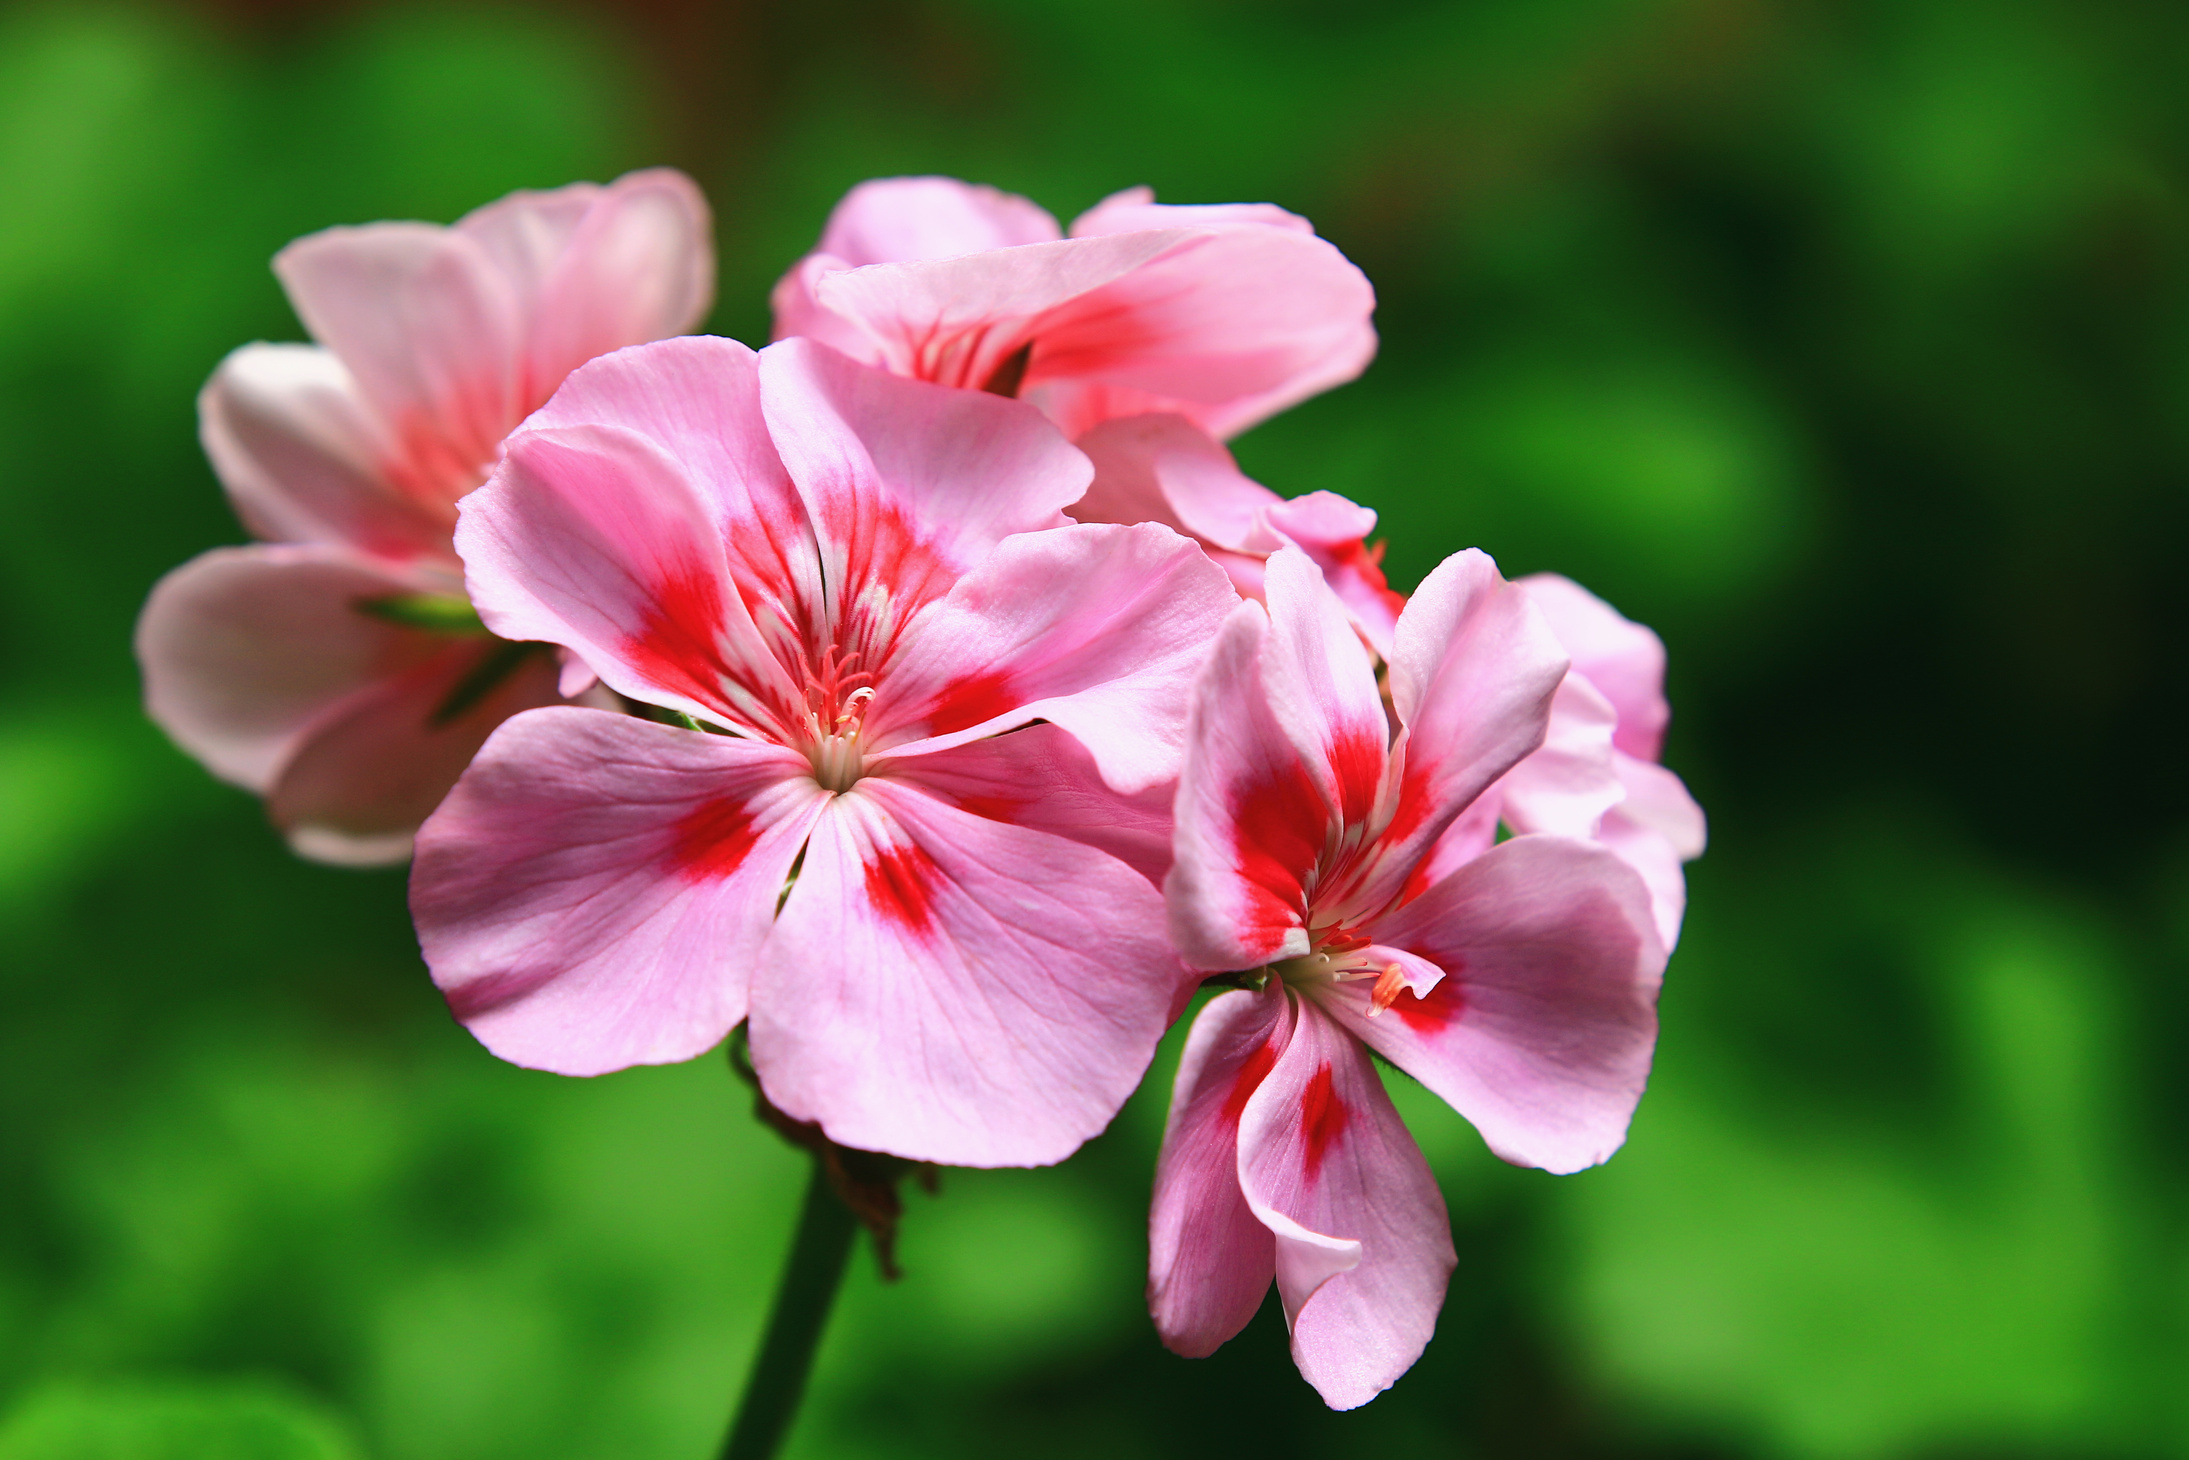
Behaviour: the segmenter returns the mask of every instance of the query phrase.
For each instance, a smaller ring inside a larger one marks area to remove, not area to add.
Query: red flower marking
[[[1425,773],[1410,769],[1402,777],[1399,797],[1391,822],[1383,834],[1383,840],[1388,843],[1400,841],[1418,829],[1427,817],[1430,807],[1429,784]]]
[[[1382,539],[1371,545],[1358,538],[1323,545],[1335,566],[1351,569],[1395,615],[1405,607],[1407,602],[1406,596],[1390,588],[1381,566],[1386,544]]]
[[[957,682],[948,688],[929,720],[928,734],[945,735],[969,727],[1015,708],[1024,701],[1014,693],[1009,676],[999,671],[989,671]]]
[[[721,706],[724,700],[722,682],[732,676],[716,636],[725,616],[719,580],[696,565],[686,564],[659,585],[646,609],[642,632],[625,640],[625,656],[653,682],[704,705]]]
[[[1273,1038],[1257,1047],[1244,1061],[1222,1106],[1221,1117],[1226,1123],[1236,1125],[1248,1101],[1273,1067],[1277,1058],[1276,1044]]]
[[[1306,916],[1305,882],[1322,854],[1327,812],[1303,765],[1289,760],[1282,768],[1235,786],[1232,799],[1234,849],[1240,873],[1253,893],[1252,904],[1241,913],[1248,937],[1273,943]]]
[[[959,808],[973,815],[998,822],[1015,823],[1015,813],[1025,804],[1020,799],[997,795],[985,796],[961,796],[956,798]]]
[[[1458,1019],[1465,1006],[1460,986],[1464,963],[1454,959],[1447,970],[1446,975],[1426,997],[1417,997],[1409,991],[1401,993],[1390,1006],[1389,1012],[1396,1014],[1409,1029],[1418,1034],[1433,1034],[1441,1031]]]
[[[913,844],[882,849],[875,860],[864,865],[865,888],[870,901],[885,918],[911,933],[923,933],[933,926],[932,886],[937,870],[930,856]]]
[[[1347,825],[1356,825],[1366,821],[1375,804],[1384,767],[1384,741],[1380,726],[1373,730],[1348,725],[1340,729],[1330,752],[1330,765],[1339,790],[1341,815]]]
[[[1331,1146],[1343,1131],[1349,1119],[1349,1111],[1335,1092],[1331,1067],[1327,1062],[1320,1065],[1302,1096],[1302,1126],[1306,1144],[1305,1157],[1306,1173],[1310,1180],[1317,1176]]]
[[[705,803],[682,817],[675,825],[670,857],[672,868],[691,881],[725,878],[736,871],[758,840],[759,830],[741,803],[729,799]]]

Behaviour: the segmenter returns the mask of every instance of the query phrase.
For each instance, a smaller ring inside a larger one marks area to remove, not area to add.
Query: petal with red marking
[[[1426,1000],[1402,996],[1382,1015],[1371,1018],[1365,984],[1336,985],[1322,1000],[1334,1017],[1461,1112],[1504,1160],[1566,1174],[1601,1162],[1619,1147],[1647,1080],[1656,1034],[1655,999],[1665,960],[1647,889],[1633,870],[1601,845],[1536,835],[1511,839],[1466,865],[1369,929],[1376,941],[1408,950],[1443,969],[1446,976]]]
[[[1291,1039],[1244,1107],[1239,1126],[1238,1178],[1250,1208],[1276,1237],[1276,1281],[1292,1328],[1292,1353],[1302,1373],[1333,1409],[1355,1409],[1388,1387],[1417,1360],[1431,1336],[1456,1261],[1444,1202],[1425,1161],[1391,1104],[1366,1050],[1309,999],[1299,999]]]
[[[1361,272],[1324,239],[1284,227],[1221,226],[1105,235],[1076,242],[1081,247],[1149,240],[1167,245],[1138,265],[1057,303],[1024,326],[1019,337],[1036,342],[1026,373],[1027,398],[1039,400],[1071,434],[1078,435],[1101,419],[1073,397],[1073,385],[1125,392],[1141,398],[1134,411],[1175,410],[1218,437],[1230,436],[1281,408],[1359,374],[1373,354],[1373,290]]]
[[[411,904],[426,961],[455,1014],[494,1054],[517,1064],[575,1075],[687,1059],[713,1046],[746,1014],[748,988],[793,860],[827,798],[796,753],[747,740],[680,730],[629,717],[575,707],[520,714],[499,729],[421,833],[411,879]]]
[[[834,801],[818,823],[753,987],[752,1056],[770,1101],[845,1145],[963,1166],[1040,1165],[1060,1160],[1107,1124],[1142,1076],[1169,1017],[1176,963],[1162,936],[1160,899],[1147,881],[1119,860],[1064,838],[972,815],[912,787],[871,776]]]
[[[1219,995],[1200,1012],[1188,1036],[1175,1082],[1155,1177],[1149,1229],[1150,1269],[1148,1292],[1150,1311],[1165,1346],[1184,1357],[1204,1357],[1239,1332],[1257,1312],[1276,1273],[1274,1237],[1249,1209],[1238,1179],[1239,1116],[1291,1037],[1292,1007],[1281,986],[1273,981],[1262,992],[1235,991]]]
[[[447,537],[455,519],[452,505],[437,494],[413,495],[400,490],[386,470],[398,448],[360,395],[350,373],[331,352],[315,346],[253,344],[234,351],[223,361],[198,397],[201,440],[238,514],[255,536],[270,540],[338,545],[397,562],[420,560],[454,563]]]
[[[662,450],[705,504],[740,595],[758,616],[804,629],[822,624],[820,565],[806,512],[776,451],[761,411],[758,356],[738,341],[700,336],[667,340],[591,362],[573,372],[551,401],[528,420],[523,431],[586,426],[612,426],[642,435]]]
[[[782,739],[790,738],[803,699],[761,639],[728,571],[716,517],[681,465],[648,438],[614,425],[522,430],[512,437],[491,480],[464,503],[456,540],[467,564],[467,585],[484,621],[503,637],[559,643],[580,655],[611,687],[623,693]]]
[[[1157,525],[1086,524],[1018,535],[996,546],[920,624],[880,686],[869,728],[874,749],[908,757],[1038,717],[1062,726],[1085,743],[1109,784],[1129,794],[1176,777],[1184,739],[1184,701],[1207,646],[1237,598],[1223,575],[1191,541]]]
[[[889,639],[998,543],[1013,534],[1062,524],[1061,509],[1084,493],[1092,468],[1038,413],[1022,404],[978,392],[955,391],[874,371],[807,339],[774,344],[760,356],[761,395],[770,433],[810,513],[829,575],[832,611],[842,619],[867,618]]]
[[[523,399],[520,361],[526,329],[516,288],[480,241],[453,230],[417,222],[331,228],[297,240],[278,253],[273,266],[312,336],[339,356],[398,443],[399,457],[421,486],[452,502],[477,479],[501,440],[532,403]]]
[[[943,259],[879,263],[820,275],[810,283],[818,307],[857,327],[874,342],[880,363],[895,374],[954,387],[980,389],[1023,345],[1034,344],[1025,379],[1031,381],[1049,347],[1042,333],[1080,300],[1125,277],[1193,235],[1168,230],[1042,242]],[[1081,335],[1097,327],[1087,311],[1079,310]]]
[[[1087,747],[1059,725],[1037,724],[928,754],[888,759],[877,773],[917,787],[975,815],[1043,831],[1092,846],[1124,861],[1159,887],[1170,865],[1173,785],[1165,782],[1128,796],[1114,790],[1103,780]]]
[[[1307,891],[1335,816],[1300,748],[1273,711],[1265,671],[1265,646],[1272,633],[1263,606],[1248,602],[1233,610],[1193,688],[1185,759],[1176,800],[1175,862],[1164,884],[1168,926],[1181,955],[1191,967],[1207,970],[1247,969],[1308,952]]]
[[[1418,588],[1397,621],[1388,673],[1393,705],[1405,730],[1395,754],[1401,763],[1398,800],[1385,835],[1384,868],[1387,879],[1401,884],[1447,827],[1504,773],[1543,743],[1552,701],[1569,664],[1549,626],[1523,593],[1504,581],[1489,556],[1471,548],[1446,559]]]

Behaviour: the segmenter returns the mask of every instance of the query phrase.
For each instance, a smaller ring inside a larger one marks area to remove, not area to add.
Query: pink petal
[[[873,594],[887,594],[887,613],[900,628],[1008,535],[1062,524],[1061,509],[1083,494],[1092,471],[1085,459],[1034,411],[1022,404],[977,392],[955,391],[882,373],[806,339],[774,344],[759,357],[760,389],[769,432],[811,515],[824,560],[832,565],[831,596],[842,612],[876,613]]]
[[[1239,1116],[1291,1037],[1292,1007],[1280,984],[1273,981],[1259,994],[1239,990],[1218,996],[1201,1011],[1189,1034],[1175,1082],[1155,1178],[1149,1230],[1149,1310],[1165,1346],[1185,1357],[1204,1357],[1242,1330],[1258,1310],[1274,1277],[1276,1251],[1272,1232],[1251,1213],[1240,1185],[1238,1155]]]
[[[751,1016],[753,1056],[770,1100],[794,1117],[815,1120],[840,1144],[973,1167],[1057,1162],[1107,1124],[1146,1069],[1172,1006],[1175,961],[1162,936],[1161,900],[1145,879],[1121,862],[1072,841],[972,815],[887,778],[869,777],[833,801],[817,826],[754,983]]]
[[[715,511],[677,462],[646,438],[614,425],[523,430],[512,437],[491,481],[464,503],[456,540],[468,566],[467,584],[483,619],[503,637],[554,642],[577,652],[614,690],[784,740],[804,699],[761,638],[729,573]]]
[[[1165,890],[1173,936],[1188,964],[1205,969],[1239,969],[1305,953],[1309,891],[1335,870],[1324,862],[1343,829],[1364,827],[1380,804],[1386,771],[1386,720],[1367,657],[1337,602],[1304,555],[1288,547],[1268,559],[1268,619],[1252,606],[1235,611],[1195,687],[1187,756],[1177,804],[1176,860]]]
[[[268,814],[299,852],[319,860],[355,864],[395,862],[409,855],[413,835],[452,787],[495,727],[519,712],[557,703],[559,666],[548,646],[513,643],[483,636],[445,642],[431,660],[405,673],[379,678],[313,722],[275,780],[268,796]]]
[[[879,178],[856,185],[832,211],[817,249],[853,267],[882,263],[945,259],[999,248],[1057,240],[1061,233],[1053,217],[1027,199],[986,186],[967,184],[945,176]]]
[[[211,550],[165,576],[153,590],[136,628],[136,650],[144,672],[147,712],[179,745],[224,779],[263,793],[316,723],[374,685],[428,667],[451,646],[449,639],[360,613],[357,603],[420,592],[431,585],[415,576],[335,547],[254,546]]]
[[[1499,801],[1505,822],[1517,833],[1544,833],[1585,838],[1594,837],[1605,814],[1625,797],[1624,784],[1614,764],[1613,738],[1618,716],[1609,701],[1578,671],[1569,671],[1554,695],[1544,742],[1503,776],[1491,793]]]
[[[1063,245],[1085,247],[1139,240],[1166,240],[1172,245],[1112,279],[1062,298],[1012,337],[1035,340],[1024,391],[1075,437],[1131,400],[1074,398],[1073,386],[1140,394],[1135,411],[1176,410],[1216,436],[1228,436],[1296,401],[1358,374],[1373,353],[1373,291],[1364,276],[1331,245],[1313,236],[1275,227],[1227,227],[1198,232],[1155,232],[1106,235]]]
[[[1265,554],[1279,545],[1263,524],[1264,514],[1285,500],[1239,471],[1229,451],[1184,417],[1174,414],[1147,414],[1103,422],[1081,436],[1077,443],[1095,465],[1095,480],[1071,514],[1080,521],[1163,522],[1219,548]]]
[[[929,754],[885,760],[878,773],[920,789],[974,815],[1027,827],[1092,846],[1126,862],[1159,887],[1170,865],[1174,784],[1164,782],[1127,796],[1109,788],[1084,744],[1057,724],[1036,724]]]
[[[1392,655],[1397,618],[1407,602],[1404,596],[1390,589],[1381,565],[1381,544],[1372,549],[1365,541],[1376,525],[1376,513],[1332,492],[1315,492],[1273,505],[1264,516],[1269,529],[1309,554],[1369,645],[1386,661]]]
[[[1034,718],[1046,718],[1080,738],[1113,788],[1130,794],[1177,777],[1183,744],[1186,693],[1209,642],[1236,599],[1223,575],[1190,541],[1158,526],[1075,525],[1011,538],[998,546],[909,635],[902,659],[882,681],[868,728],[876,752],[909,757]]]
[[[1497,779],[1541,744],[1547,729],[1551,700],[1567,671],[1567,660],[1549,626],[1521,592],[1503,580],[1488,555],[1473,548],[1447,558],[1418,588],[1396,624],[1389,670],[1390,691],[1404,730],[1400,798],[1386,835],[1386,865],[1394,871],[1413,868],[1448,825]]]
[[[396,442],[397,456],[388,466],[403,473],[406,492],[451,503],[476,484],[500,441],[531,404],[523,397],[520,362],[526,331],[517,291],[486,248],[466,234],[425,224],[383,223],[365,227],[329,229],[293,242],[277,255],[273,266],[311,335],[340,358]]]
[[[410,898],[426,961],[455,1014],[494,1054],[521,1065],[577,1075],[687,1059],[713,1046],[746,1014],[748,987],[793,860],[826,801],[798,754],[754,741],[673,729],[629,716],[560,707],[518,716],[499,729],[419,837]]]
[[[1259,603],[1245,603],[1232,611],[1194,687],[1185,761],[1176,801],[1175,862],[1164,884],[1170,937],[1189,966],[1206,970],[1247,969],[1310,951],[1306,929],[1307,889],[1320,858],[1332,814],[1303,755],[1273,711],[1264,669],[1265,645],[1271,634],[1267,613]]]
[[[1418,1148],[1392,1106],[1366,1051],[1311,1000],[1300,1000],[1290,1041],[1246,1104],[1239,1125],[1238,1179],[1251,1209],[1276,1237],[1276,1280],[1292,1330],[1292,1350],[1300,1371],[1333,1409],[1354,1409],[1387,1388],[1417,1360],[1430,1338],[1456,1261],[1443,1199]]]
[[[858,327],[875,344],[877,360],[893,373],[950,386],[979,389],[1027,342],[1055,322],[1055,312],[1134,272],[1190,235],[1158,232],[1037,243],[938,260],[881,263],[818,276],[810,282],[816,306]],[[1047,345],[1038,343],[1024,379],[1031,384]]]
[[[519,194],[466,217],[456,229],[528,244],[525,271],[536,280],[521,393],[527,406],[544,402],[571,371],[591,359],[625,347],[684,333],[698,324],[713,302],[715,268],[710,210],[696,185],[679,171],[663,168],[628,174],[602,190],[580,184],[549,194]],[[572,200],[585,203],[565,235],[561,226]]]
[[[1554,837],[1516,837],[1488,851],[1369,929],[1377,942],[1412,951],[1447,974],[1426,1000],[1403,995],[1381,1016],[1371,1016],[1366,984],[1334,985],[1322,1002],[1345,1026],[1444,1099],[1475,1125],[1495,1153],[1507,1161],[1566,1174],[1606,1160],[1620,1145],[1647,1079],[1656,1033],[1655,1000],[1665,960],[1647,890],[1631,868],[1600,845]]]
[[[1626,799],[1604,818],[1597,839],[1635,869],[1649,889],[1659,935],[1668,952],[1676,946],[1686,906],[1683,861],[1699,856],[1704,849],[1706,830],[1703,813],[1674,773],[1654,763],[1615,753],[1615,761],[1627,792]]]
[[[1705,815],[1676,774],[1657,764],[1615,752],[1614,763],[1627,792],[1619,808],[1624,819],[1665,839],[1681,860],[1692,860],[1702,855],[1706,847],[1707,833]]]
[[[237,512],[254,535],[270,540],[340,545],[396,562],[453,560],[447,537],[455,519],[451,505],[438,495],[406,496],[382,470],[397,451],[338,358],[316,346],[255,344],[240,348],[225,359],[198,397],[201,440]]]
[[[1183,227],[1262,226],[1311,235],[1315,232],[1308,219],[1271,204],[1165,205],[1155,203],[1153,189],[1138,186],[1115,193],[1075,219],[1070,231],[1072,237],[1087,237],[1113,233]]]
[[[1658,759],[1670,711],[1663,693],[1665,650],[1660,638],[1646,626],[1627,620],[1608,604],[1566,578],[1548,573],[1532,575],[1516,582],[1543,613],[1571,657],[1574,668],[1608,698],[1618,714],[1617,746],[1622,752],[1650,762]]]
[[[677,464],[680,476],[705,500],[741,596],[750,604],[769,604],[790,625],[818,624],[822,617],[820,580],[812,529],[761,414],[758,356],[733,340],[702,336],[666,340],[595,361],[573,372],[551,401],[526,422],[524,431],[580,426],[613,426],[645,437]]]

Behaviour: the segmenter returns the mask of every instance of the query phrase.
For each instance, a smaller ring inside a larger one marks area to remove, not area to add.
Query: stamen
[[[1402,966],[1395,961],[1384,968],[1377,980],[1371,994],[1370,1017],[1375,1017],[1385,1012],[1406,988]]]

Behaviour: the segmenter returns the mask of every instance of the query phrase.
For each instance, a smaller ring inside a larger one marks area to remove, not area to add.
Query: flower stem
[[[840,1285],[859,1223],[834,1190],[822,1163],[816,1159],[804,1199],[799,1225],[763,1340],[723,1453],[723,1460],[772,1460],[794,1421],[827,1319]]]

